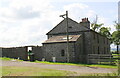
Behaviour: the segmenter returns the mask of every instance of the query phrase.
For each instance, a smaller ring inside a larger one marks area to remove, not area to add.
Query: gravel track
[[[2,66],[28,66],[32,67],[30,66],[34,67],[38,67],[42,68],[51,69],[61,70],[75,72],[76,74],[75,75],[85,74],[100,73],[113,73],[117,71],[117,69],[109,68],[104,68],[94,67],[80,66],[66,65],[62,65],[48,64],[38,63],[23,61],[18,61],[20,62],[16,61],[2,61]]]

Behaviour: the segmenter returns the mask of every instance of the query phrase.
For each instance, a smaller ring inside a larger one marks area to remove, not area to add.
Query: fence
[[[115,64],[115,60],[116,62],[120,56],[120,55],[116,55],[106,54],[88,54],[87,59],[87,63],[90,64]]]

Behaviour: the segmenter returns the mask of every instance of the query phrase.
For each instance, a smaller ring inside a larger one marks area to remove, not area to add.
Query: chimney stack
[[[83,18],[81,22],[80,23],[81,26],[84,26],[90,29],[90,20],[89,22],[88,18]]]
[[[88,18],[84,18],[83,17],[82,22],[87,22],[88,20]]]

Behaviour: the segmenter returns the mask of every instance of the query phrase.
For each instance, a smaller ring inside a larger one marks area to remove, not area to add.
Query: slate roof
[[[47,40],[44,42],[42,43],[54,43],[67,42],[67,36],[65,35],[61,36],[55,36],[51,37]],[[76,42],[81,35],[69,35],[69,42]]]
[[[88,28],[87,28],[84,26],[83,26],[70,18],[68,18],[68,27],[69,25],[68,29],[69,27],[69,32],[78,32],[79,31],[88,30]],[[52,34],[57,34],[61,33],[66,32],[66,19],[63,20],[51,30],[47,33],[47,35]]]

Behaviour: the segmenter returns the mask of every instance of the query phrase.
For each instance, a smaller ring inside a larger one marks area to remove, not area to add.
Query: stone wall
[[[2,48],[2,57],[6,57],[13,58],[17,59],[18,58],[22,60],[28,60],[28,58],[27,47],[12,47],[10,48]]]
[[[81,34],[81,35],[75,43],[75,59],[77,63],[79,62],[80,63],[84,63],[85,61],[84,55],[84,51],[83,47],[84,49],[83,38],[83,34]]]
[[[2,57],[2,48],[0,48],[0,57]]]
[[[34,53],[34,57],[36,61],[37,60],[41,61],[42,59],[43,57],[44,59],[43,48],[42,46],[34,46],[36,47],[32,47],[32,52]]]
[[[44,56],[47,62],[48,61],[53,61],[52,57],[55,57],[57,62],[67,62],[67,52],[66,54],[67,44],[65,43],[52,43],[50,44],[43,44],[44,50]],[[75,54],[74,43],[69,43],[69,56],[70,62],[75,62]],[[64,50],[65,52],[65,56],[61,56],[61,50]]]
[[[91,50],[92,48],[91,54],[110,54],[110,42],[108,38],[107,40],[107,38],[103,36],[98,34],[99,33],[91,32],[91,47],[92,45]]]

